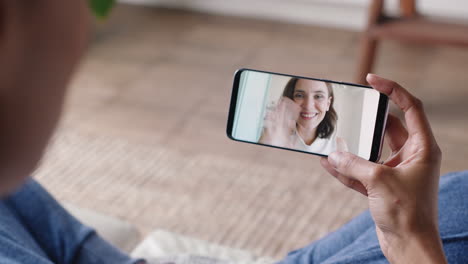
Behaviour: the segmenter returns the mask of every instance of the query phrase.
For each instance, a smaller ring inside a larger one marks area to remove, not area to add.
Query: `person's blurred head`
[[[301,107],[301,111],[297,121],[297,125],[308,130],[312,130],[316,128],[316,133],[319,138],[328,138],[333,134],[337,118],[337,114],[333,107],[333,90],[330,84],[319,81],[305,79],[291,78],[288,83],[287,83],[283,92],[283,96],[290,98]]]
[[[33,172],[41,158],[48,141],[58,121],[63,103],[66,88],[74,69],[86,46],[88,35],[89,14],[87,5],[88,1],[67,1],[45,0],[26,1],[22,0],[12,0],[0,2],[0,147],[0,195],[4,195],[14,190]]]

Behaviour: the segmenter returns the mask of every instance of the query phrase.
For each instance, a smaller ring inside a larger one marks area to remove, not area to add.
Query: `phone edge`
[[[234,120],[235,110],[237,103],[240,77],[243,71],[247,70],[249,69],[241,68],[235,71],[234,75],[234,79],[232,85],[231,96],[228,113],[228,117],[226,129],[226,135],[232,140],[236,141],[236,139],[234,139],[232,135],[232,131]]]
[[[375,162],[379,161],[381,157],[384,140],[386,124],[387,122],[389,110],[389,99],[387,95],[380,93],[379,105],[376,116],[377,115],[372,144],[371,154],[368,161]],[[378,118],[382,113],[384,117],[382,122],[377,122]]]

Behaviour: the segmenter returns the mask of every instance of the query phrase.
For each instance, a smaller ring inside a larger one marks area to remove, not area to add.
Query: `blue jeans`
[[[376,234],[374,223],[370,215],[369,211],[366,211],[336,231],[306,247],[289,253],[287,257],[279,263],[284,264],[342,263],[388,263],[380,248]],[[439,226],[445,253],[449,263],[468,263],[468,171],[451,173],[441,177],[439,193]]]
[[[19,263],[49,264],[56,263],[71,264],[75,263],[100,264],[110,263],[121,264],[134,264],[139,260],[133,260],[100,238],[93,229],[83,225],[72,216],[34,180],[30,180],[12,195],[0,201],[0,264]]]

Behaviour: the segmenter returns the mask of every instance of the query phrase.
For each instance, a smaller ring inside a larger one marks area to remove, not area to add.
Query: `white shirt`
[[[336,150],[337,149],[336,138],[336,134],[334,133],[328,138],[322,138],[316,137],[316,139],[309,145],[306,144],[296,131],[291,137],[292,137],[292,148],[308,152],[316,153],[320,154],[327,155]]]

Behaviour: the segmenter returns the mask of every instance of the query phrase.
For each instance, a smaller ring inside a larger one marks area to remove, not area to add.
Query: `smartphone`
[[[383,141],[384,131],[388,113],[388,97],[368,86],[342,82],[250,69],[240,69],[235,72],[227,126],[227,135],[232,140],[301,152],[322,156],[328,156],[331,152],[339,150],[351,152],[367,160],[375,162],[379,160]]]

